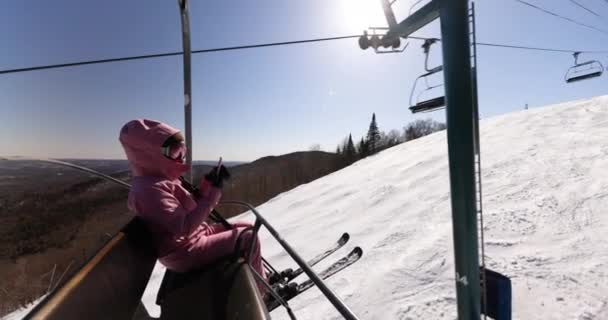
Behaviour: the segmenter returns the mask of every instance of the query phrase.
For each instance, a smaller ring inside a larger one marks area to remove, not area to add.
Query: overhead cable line
[[[575,0],[568,0],[571,2],[581,8],[594,15],[598,17],[600,17],[601,16],[592,10],[586,7]]]
[[[510,45],[494,43],[477,42],[476,44],[480,46],[499,47],[503,48],[507,48],[527,50],[531,50],[551,52],[556,52],[573,53],[577,52],[584,53],[597,54],[601,54],[608,53],[608,50],[599,50],[595,51],[591,50],[586,51],[584,50],[572,50],[560,49],[546,48],[534,47],[524,46]]]
[[[179,52],[171,52],[167,53],[143,55],[126,57],[106,59],[85,61],[69,63],[39,66],[15,69],[0,70],[0,74],[6,74],[40,70],[62,68],[67,67],[107,63],[125,61],[138,60],[182,55],[181,51]],[[217,52],[224,51],[248,49],[286,45],[310,43],[315,42],[337,40],[358,38],[362,35],[351,35],[344,36],[303,40],[270,43],[238,46],[196,50],[192,51],[193,54]],[[577,52],[595,54],[599,54],[608,53],[608,50],[571,50],[533,47],[493,43],[477,42],[477,45],[483,46],[509,48],[516,49],[571,53]],[[411,36],[406,39],[421,40],[427,40],[428,38]]]
[[[106,63],[123,61],[148,59],[181,55],[184,53],[180,51],[178,52],[174,52],[157,54],[143,55],[127,57],[107,59],[85,61],[70,63],[59,64],[39,66],[14,69],[0,70],[0,74],[18,73],[23,72],[59,68]],[[216,52],[267,47],[288,45],[309,43],[318,42],[357,38],[361,35],[353,35],[351,36],[343,36],[292,41],[249,45],[206,49],[192,51],[192,54]]]
[[[593,26],[585,24],[564,16],[558,14],[533,4],[523,0],[513,0],[515,1],[533,8],[545,13],[559,18],[584,27],[589,28],[602,33],[608,35],[608,31],[603,30]]]

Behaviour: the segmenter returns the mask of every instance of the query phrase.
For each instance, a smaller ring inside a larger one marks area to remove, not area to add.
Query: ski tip
[[[352,251],[352,253],[360,256],[362,255],[363,251],[361,247],[355,247]]]
[[[341,237],[340,236],[339,243],[343,244],[347,242],[350,238],[350,237],[349,233],[345,232]]]

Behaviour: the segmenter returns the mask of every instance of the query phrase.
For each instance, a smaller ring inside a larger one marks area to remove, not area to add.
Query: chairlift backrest
[[[154,248],[150,246],[152,239],[144,223],[135,217],[124,229],[113,237],[71,277],[48,295],[27,314],[24,319],[42,319],[46,320],[77,319],[101,320],[106,319],[131,319],[138,308],[143,294],[156,262],[156,253]]]

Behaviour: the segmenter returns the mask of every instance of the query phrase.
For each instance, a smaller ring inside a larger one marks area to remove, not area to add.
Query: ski
[[[361,258],[363,251],[360,247],[355,247],[349,254],[335,262],[327,268],[318,274],[319,278],[325,280],[343,270],[356,262]],[[313,281],[309,279],[299,284],[291,283],[288,284],[289,288],[289,292],[281,297],[286,301],[290,300],[314,286]],[[273,299],[267,303],[267,308],[269,312],[282,305],[277,301]]]
[[[306,263],[311,267],[317,264],[338,250],[342,247],[349,241],[350,237],[349,233],[344,233],[338,240],[338,241],[328,248],[323,252],[319,254]],[[279,282],[286,283],[292,280],[304,272],[301,268],[294,270],[290,268],[282,271],[278,274],[274,273],[268,277],[270,283],[277,283]]]

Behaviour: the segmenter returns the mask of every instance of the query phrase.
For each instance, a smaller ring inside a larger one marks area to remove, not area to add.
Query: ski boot
[[[272,284],[282,283],[286,283],[293,278],[294,271],[290,268],[284,270],[279,273],[274,273],[267,275],[267,277],[269,284],[274,285]]]
[[[281,298],[286,301],[290,299],[298,294],[298,284],[293,282],[289,283],[276,283],[271,286],[273,291]],[[264,299],[265,303],[267,306],[271,303],[275,302],[274,296],[269,293],[267,293]]]

